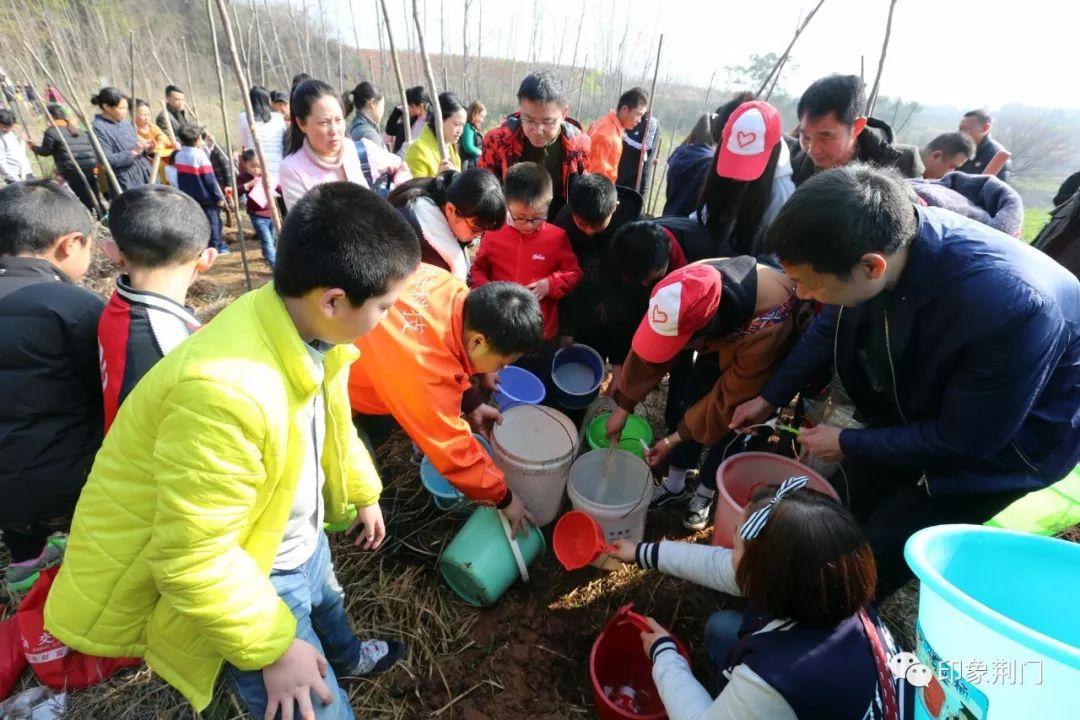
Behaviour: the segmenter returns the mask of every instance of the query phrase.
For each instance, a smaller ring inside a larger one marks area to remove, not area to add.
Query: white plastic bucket
[[[578,432],[572,421],[562,413],[544,406],[534,405],[518,405],[508,408],[503,414],[502,424],[496,425],[493,435],[493,458],[497,466],[504,472],[506,481],[512,492],[520,497],[540,527],[549,524],[558,516],[571,465],[577,450]]]
[[[585,453],[571,465],[567,492],[574,508],[587,513],[599,523],[604,532],[606,542],[610,544],[619,539],[626,539],[636,543],[642,541],[649,502],[652,496],[651,470],[642,459],[627,451],[615,450],[608,479],[603,477],[605,463],[609,450],[601,449]]]

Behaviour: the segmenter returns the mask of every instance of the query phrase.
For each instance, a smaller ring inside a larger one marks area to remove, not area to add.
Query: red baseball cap
[[[758,179],[765,171],[774,147],[781,141],[782,127],[779,112],[770,104],[763,101],[753,101],[742,104],[732,113],[724,127],[715,172],[721,177],[742,181],[752,181]]]
[[[648,363],[663,363],[671,360],[684,348],[694,334],[704,328],[716,312],[721,300],[722,277],[718,269],[706,264],[693,264],[674,271],[656,285],[651,295],[648,312],[641,322],[634,336],[632,346],[634,352]]]

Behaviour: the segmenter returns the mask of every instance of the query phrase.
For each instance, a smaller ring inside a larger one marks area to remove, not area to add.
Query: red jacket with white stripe
[[[553,339],[558,332],[558,300],[570,293],[582,279],[582,271],[566,232],[554,224],[545,222],[535,233],[524,235],[508,223],[501,230],[485,232],[471,270],[471,286],[475,288],[492,281],[508,281],[526,285],[544,279],[549,281],[549,292],[540,302],[544,323],[544,340]]]

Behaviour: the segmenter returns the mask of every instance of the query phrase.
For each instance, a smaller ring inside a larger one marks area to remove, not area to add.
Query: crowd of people
[[[382,90],[367,80],[346,93],[301,73],[287,93],[252,87],[252,116],[240,115],[240,152],[231,159],[188,109],[183,89],[170,84],[153,123],[149,104],[108,86],[95,95],[92,128],[79,128],[56,97],[47,107],[54,124],[37,145],[16,132],[12,112],[0,109],[0,353],[0,529],[11,558],[4,587],[17,595],[63,558],[44,608],[46,629],[74,654],[141,659],[202,711],[221,672],[252,717],[352,718],[341,679],[387,672],[408,650],[401,638],[357,638],[350,626],[323,524],[345,525],[361,550],[376,551],[387,536],[374,457],[392,430],[401,428],[442,475],[471,501],[499,509],[515,534],[534,520],[478,439],[502,419],[490,396],[507,365],[525,366],[549,384],[553,353],[576,342],[594,348],[610,366],[608,437],[618,437],[635,407],[666,381],[666,432],[644,455],[659,479],[649,511],[678,511],[691,531],[711,524],[719,464],[793,401],[820,400],[848,407],[852,423],[809,422],[796,437],[802,459],[830,465],[839,504],[797,478],[755,494],[729,549],[670,542],[617,543],[615,557],[748,599],[746,612],[721,611],[708,619],[706,642],[716,682],[703,688],[665,630],[653,621],[641,640],[670,718],[897,718],[902,700],[886,666],[893,644],[874,607],[912,577],[901,552],[912,532],[944,522],[982,523],[1025,494],[1061,480],[1080,460],[1080,281],[1052,259],[1018,240],[1023,204],[1008,183],[1008,152],[990,136],[991,116],[978,109],[922,148],[898,144],[888,124],[863,114],[865,91],[858,76],[830,75],[811,84],[798,100],[796,128],[784,128],[777,108],[744,92],[699,117],[667,165],[665,214],[646,215],[642,194],[659,130],[646,91],[633,87],[587,129],[570,117],[566,91],[554,73],[536,70],[520,81],[517,110],[487,129],[484,103],[414,87],[388,115]],[[235,300],[204,328],[187,305],[188,288],[228,250],[222,219],[234,178],[273,281]],[[95,248],[95,214],[108,203],[106,253],[120,270],[108,302],[81,286]],[[33,178],[26,150],[55,158],[58,181]],[[102,179],[105,158],[122,192]]]

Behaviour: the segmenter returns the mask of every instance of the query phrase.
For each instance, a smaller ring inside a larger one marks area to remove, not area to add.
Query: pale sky
[[[1077,49],[1080,5],[1066,0],[898,0],[881,93],[931,105],[998,108],[1012,102],[1045,107],[1080,108],[1080,81]],[[640,78],[655,51],[658,33],[665,34],[660,76],[706,86],[715,68],[719,87],[725,66],[744,64],[751,53],[783,52],[800,17],[817,3],[810,0],[588,0],[578,48],[578,65],[587,51],[593,68],[609,44],[615,57],[628,12],[631,16],[624,66],[628,76]],[[798,66],[784,78],[788,91],[797,96],[812,80],[832,72],[859,73],[860,55],[865,55],[867,84],[873,81],[883,37],[889,0],[826,0],[792,51]],[[476,53],[479,15],[483,19],[482,54],[527,59],[535,7],[540,7],[541,59],[551,62],[562,46],[564,64],[572,63],[582,0],[474,0],[470,11],[471,53]],[[360,46],[379,47],[375,27],[375,0],[324,0],[328,21],[350,45],[355,37],[349,6],[355,9]],[[460,53],[462,42],[462,0],[419,0],[426,13],[426,37],[429,51],[440,51],[439,7],[445,7],[448,52]],[[411,11],[412,0],[387,0],[398,43],[404,45],[405,7]],[[306,0],[313,19],[320,0]],[[290,0],[297,9],[304,0]]]

